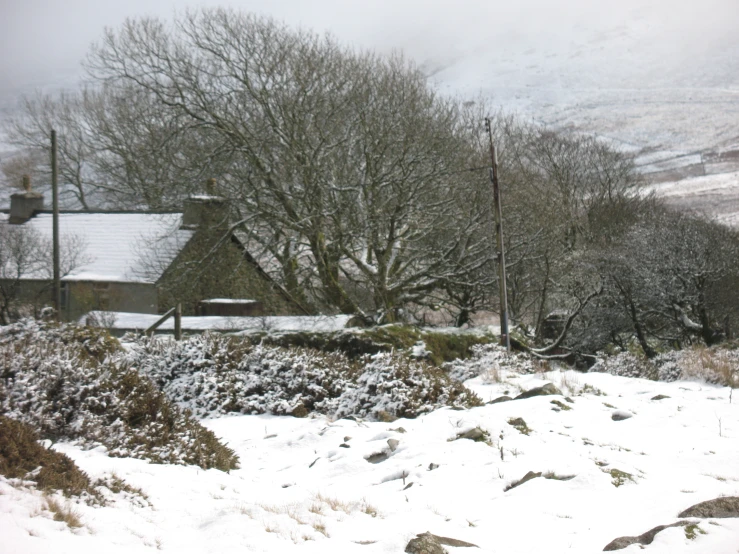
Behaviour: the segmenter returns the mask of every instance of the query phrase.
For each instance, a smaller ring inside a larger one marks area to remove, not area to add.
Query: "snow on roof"
[[[222,196],[212,195],[192,195],[188,197],[190,200],[205,201],[209,201],[214,200],[223,201],[227,200]]]
[[[214,298],[212,299],[202,300],[201,303],[207,303],[230,304],[243,304],[254,303],[258,301],[251,299],[240,299],[218,298]]]
[[[61,243],[63,252],[65,237],[82,243],[82,263],[71,271],[63,280],[150,283],[155,282],[192,236],[193,231],[179,230],[182,214],[122,213],[61,213],[59,222]],[[36,230],[46,239],[50,241],[52,236],[52,214],[42,213],[23,224]],[[42,278],[37,275],[24,275],[25,279]]]

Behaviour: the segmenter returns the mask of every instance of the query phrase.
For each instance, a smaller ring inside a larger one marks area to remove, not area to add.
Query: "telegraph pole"
[[[58,168],[57,159],[57,140],[56,131],[52,128],[51,136],[52,195],[53,227],[53,284],[54,306],[57,319],[62,320],[61,307],[60,257],[59,218]]]
[[[497,154],[493,139],[490,118],[485,118],[485,124],[490,143],[490,153],[492,166],[490,172],[490,176],[493,188],[493,198],[494,204],[493,208],[495,223],[497,257],[499,284],[500,310],[500,325],[501,331],[500,336],[501,346],[505,346],[506,350],[510,353],[510,341],[508,325],[507,294],[505,261],[502,216],[502,208],[500,190],[498,178],[498,169]]]

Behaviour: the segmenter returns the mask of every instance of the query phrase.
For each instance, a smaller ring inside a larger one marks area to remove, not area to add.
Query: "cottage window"
[[[92,287],[93,291],[95,305],[94,308],[98,310],[107,310],[110,306],[110,283],[104,282],[95,282]]]

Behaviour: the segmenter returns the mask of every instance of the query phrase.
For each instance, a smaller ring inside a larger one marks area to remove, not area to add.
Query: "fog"
[[[68,83],[82,74],[80,63],[91,43],[99,38],[105,26],[116,27],[127,17],[150,15],[167,18],[190,7],[223,5],[270,15],[289,24],[330,32],[346,43],[382,51],[401,49],[422,64],[446,63],[481,51],[494,52],[506,49],[514,54],[539,49],[566,52],[584,36],[607,35],[639,25],[652,37],[651,44],[641,41],[633,47],[644,49],[639,55],[659,58],[668,66],[698,59],[736,44],[739,19],[736,0],[641,0],[614,1],[608,4],[599,0],[528,0],[509,2],[497,0],[363,0],[262,0],[210,0],[203,2],[160,0],[0,0],[0,87],[6,92],[57,83]],[[618,46],[605,44],[600,53],[605,63],[622,56]]]
[[[736,0],[512,0],[264,0],[0,0],[0,120],[18,109],[20,99],[38,89],[48,92],[77,87],[85,74],[81,64],[92,43],[101,37],[105,27],[117,28],[128,17],[153,16],[168,19],[186,10],[203,6],[226,6],[269,16],[293,26],[331,33],[345,45],[384,52],[400,49],[420,65],[440,92],[468,98],[482,96],[507,112],[515,112],[555,128],[598,135],[629,151],[660,150],[669,158],[719,148],[739,149],[739,11]]]

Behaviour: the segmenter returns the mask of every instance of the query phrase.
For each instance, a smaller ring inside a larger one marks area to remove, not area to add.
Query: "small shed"
[[[259,316],[264,315],[264,310],[262,302],[249,299],[238,299],[217,298],[200,301],[198,305],[198,315],[205,316]]]

